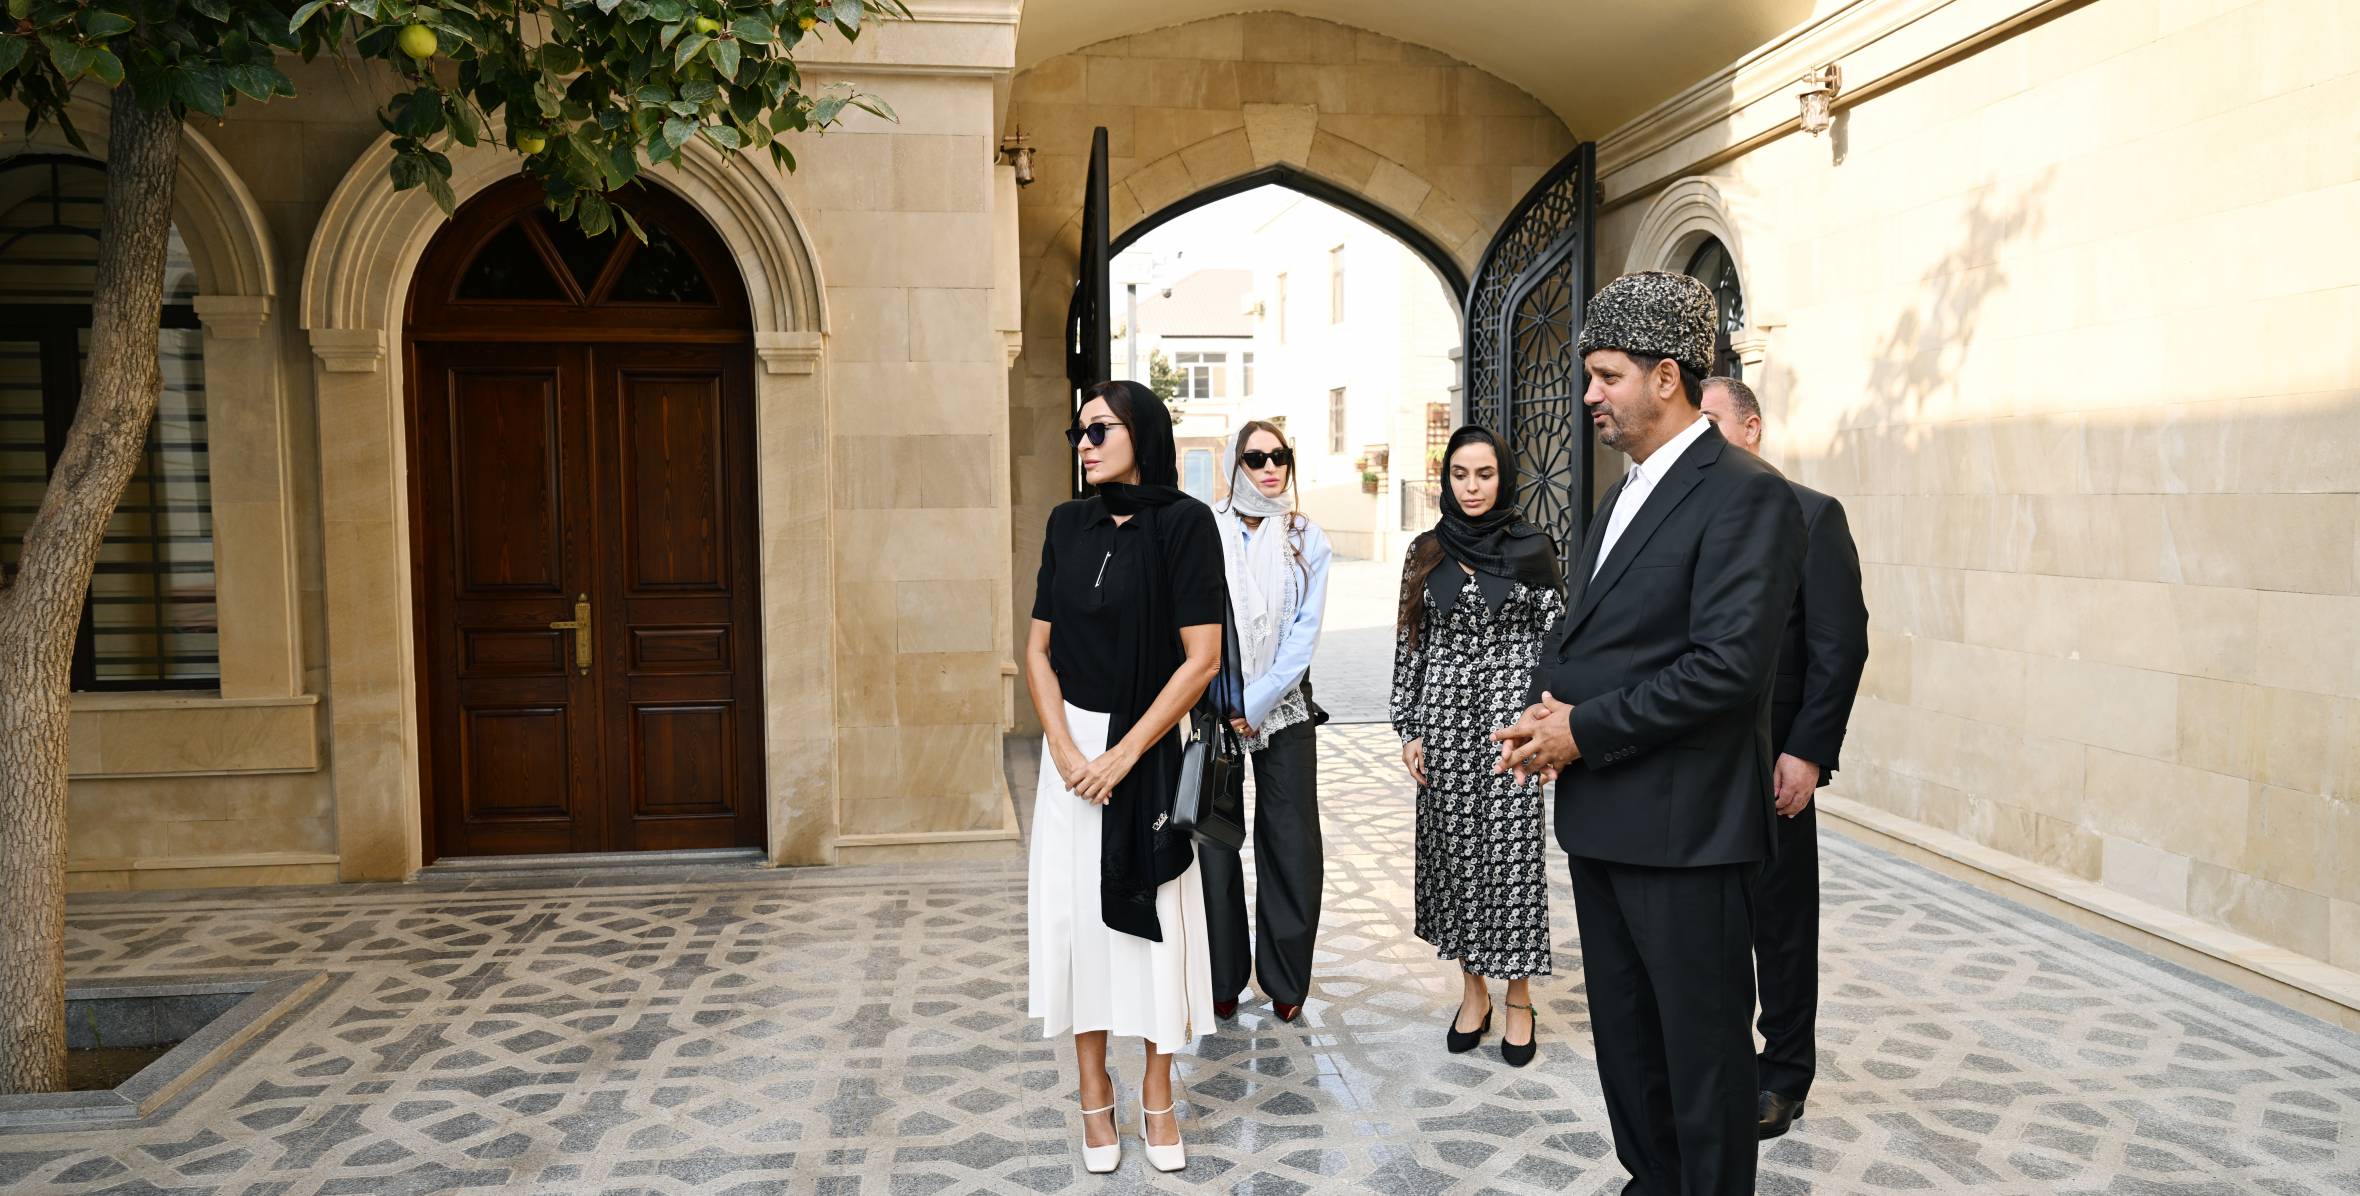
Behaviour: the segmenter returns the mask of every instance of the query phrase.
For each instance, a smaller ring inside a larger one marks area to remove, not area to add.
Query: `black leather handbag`
[[[1203,843],[1220,845],[1233,851],[1242,847],[1246,834],[1242,787],[1231,783],[1245,764],[1243,746],[1229,721],[1236,716],[1229,708],[1228,691],[1231,681],[1239,679],[1233,612],[1224,609],[1222,668],[1189,715],[1189,736],[1185,744],[1172,813],[1173,825]]]

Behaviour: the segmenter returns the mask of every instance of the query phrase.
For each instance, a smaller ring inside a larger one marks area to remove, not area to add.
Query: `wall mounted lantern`
[[[1032,165],[1033,149],[1020,127],[1002,138],[999,144],[999,160],[1013,166],[1015,182],[1021,187],[1030,185],[1034,180]]]
[[[1839,92],[1842,84],[1842,71],[1840,65],[1831,63],[1800,80],[1811,88],[1800,94],[1801,109],[1800,126],[1807,134],[1817,135],[1826,131],[1832,122],[1832,102]]]

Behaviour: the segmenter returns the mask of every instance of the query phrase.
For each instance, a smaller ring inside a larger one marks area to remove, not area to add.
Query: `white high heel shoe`
[[[1168,1145],[1157,1145],[1150,1140],[1147,1118],[1152,1115],[1172,1114],[1177,1102],[1176,1098],[1165,1110],[1150,1110],[1141,1105],[1140,1135],[1148,1162],[1156,1170],[1169,1173],[1185,1169],[1186,1161],[1184,1140],[1178,1140]]]
[[[1121,1143],[1118,1125],[1114,1142],[1104,1146],[1089,1146],[1087,1139],[1087,1118],[1100,1114],[1110,1114],[1116,1109],[1116,1104],[1111,1103],[1103,1108],[1083,1110],[1084,1123],[1081,1153],[1085,1170],[1093,1174],[1106,1174],[1114,1172],[1119,1167],[1121,1155]]]

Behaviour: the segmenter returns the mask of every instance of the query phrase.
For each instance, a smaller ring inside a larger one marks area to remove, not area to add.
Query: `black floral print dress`
[[[1503,981],[1552,973],[1543,830],[1545,787],[1491,772],[1499,752],[1489,733],[1514,722],[1522,712],[1541,640],[1565,608],[1558,592],[1515,583],[1496,615],[1470,575],[1449,612],[1443,615],[1430,595],[1420,592],[1418,645],[1398,628],[1391,708],[1393,725],[1403,740],[1422,739],[1427,780],[1417,794],[1415,894],[1416,935],[1475,974]],[[1459,572],[1461,566],[1446,558],[1437,568]]]

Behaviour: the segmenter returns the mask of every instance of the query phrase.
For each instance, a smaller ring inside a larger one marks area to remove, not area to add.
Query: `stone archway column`
[[[830,436],[821,336],[818,332],[758,332],[756,350],[760,366],[756,379],[764,662],[765,777],[772,798],[766,825],[769,859],[779,865],[832,863],[839,822],[835,760],[834,574],[831,568]],[[825,800],[781,800],[794,794],[823,795]]]

